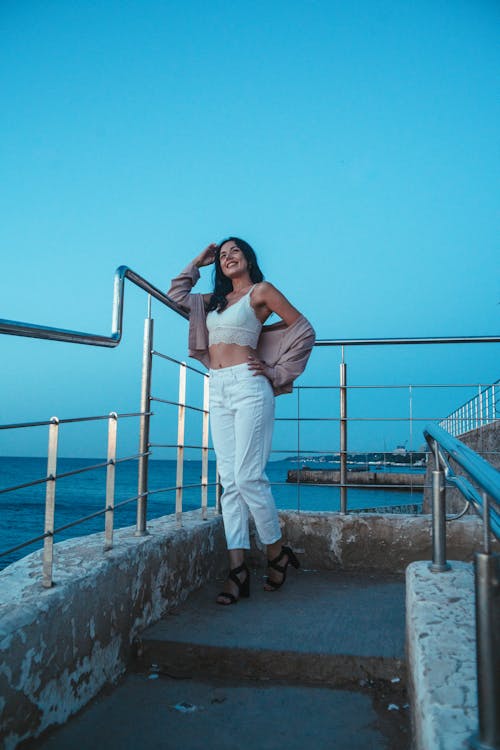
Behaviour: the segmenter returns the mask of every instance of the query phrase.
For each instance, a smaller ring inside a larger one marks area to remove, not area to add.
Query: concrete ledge
[[[211,515],[207,521],[201,520],[200,510],[184,514],[182,528],[178,527],[172,515],[152,521],[148,526],[149,536],[135,537],[133,527],[115,531],[114,549],[103,554],[103,534],[96,534],[55,544],[54,588],[47,590],[41,587],[41,553],[37,552],[6,568],[0,575],[0,747],[11,750],[24,739],[36,737],[49,726],[62,723],[95,696],[106,683],[113,682],[124,672],[129,661],[134,638],[148,625],[158,620],[170,607],[178,605],[193,590],[218,573],[226,564],[221,517]]]
[[[373,570],[398,573],[403,573],[411,562],[419,560],[430,560],[432,556],[432,522],[431,515],[358,513],[344,515],[339,513],[311,512],[300,513],[286,511],[280,513],[284,538],[290,543],[303,565],[314,569]],[[460,519],[446,525],[446,541],[448,558],[472,562],[475,551],[482,545],[482,521],[475,516]],[[495,550],[500,548],[495,542]]]
[[[409,565],[406,575],[407,668],[412,709],[416,750],[456,750],[467,747],[467,741],[477,730],[477,700],[474,589],[474,575],[472,563],[452,562],[450,572],[432,573],[426,561]]]

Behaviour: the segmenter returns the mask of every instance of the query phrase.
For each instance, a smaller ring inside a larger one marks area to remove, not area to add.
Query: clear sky
[[[106,334],[110,332],[113,272],[123,263],[162,288],[207,243],[235,233],[254,245],[265,274],[313,322],[319,338],[497,334],[500,308],[498,236],[500,5],[494,0],[356,0],[155,1],[145,0],[62,1],[3,0],[0,9],[2,114],[0,118],[1,317]],[[142,319],[147,308],[143,293],[127,285],[124,343],[114,351],[1,336],[1,423],[138,409]],[[499,377],[498,345],[487,346],[348,351],[351,383],[404,383],[491,382]],[[154,304],[159,349],[185,358],[186,323]],[[339,351],[314,351],[303,384],[338,383]],[[46,434],[18,431],[0,436],[0,454],[38,454],[45,450]],[[398,427],[387,425],[353,441],[353,449],[390,447],[408,438]],[[60,454],[98,455],[94,434],[68,430]],[[462,401],[468,393],[438,391],[425,408],[438,417]],[[166,398],[172,375],[159,369],[153,383]],[[324,415],[327,406],[311,395],[311,408]],[[322,439],[318,448],[338,448],[337,439]],[[293,412],[292,397],[283,397],[282,413]],[[123,450],[136,449],[134,436],[123,438]],[[202,291],[209,289],[210,272],[204,272]]]

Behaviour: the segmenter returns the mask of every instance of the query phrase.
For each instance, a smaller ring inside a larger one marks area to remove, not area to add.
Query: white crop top
[[[209,346],[220,343],[233,344],[250,347],[255,349],[262,329],[262,325],[250,303],[250,295],[254,286],[239,300],[225,309],[220,313],[214,310],[207,314],[206,321],[209,337]]]

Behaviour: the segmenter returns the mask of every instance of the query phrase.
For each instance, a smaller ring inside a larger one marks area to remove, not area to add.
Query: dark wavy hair
[[[216,251],[214,270],[214,290],[207,309],[208,311],[215,310],[222,312],[228,304],[226,295],[230,293],[233,289],[233,285],[231,280],[223,274],[220,264],[220,251],[223,244],[230,241],[235,243],[241,251],[246,259],[248,266],[248,272],[253,283],[261,282],[264,278],[263,274],[259,266],[255,252],[251,246],[245,241],[236,237],[228,237],[220,242]]]

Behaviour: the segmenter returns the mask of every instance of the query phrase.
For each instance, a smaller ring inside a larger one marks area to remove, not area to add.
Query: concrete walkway
[[[371,574],[324,571],[291,571],[285,588],[270,594],[262,590],[262,571],[252,573],[251,598],[229,607],[215,606],[214,599],[222,583],[216,581],[191,595],[184,605],[144,632],[138,646],[137,669],[109,694],[101,694],[92,704],[64,726],[29,746],[46,750],[100,746],[110,750],[130,748],[196,750],[200,748],[238,750],[295,750],[331,748],[357,750],[406,750],[410,747],[409,710],[404,689],[405,587],[402,578]]]

